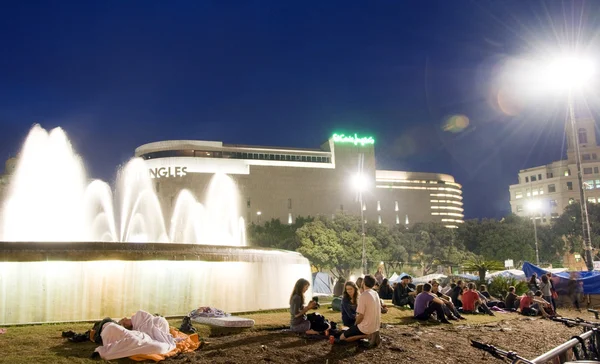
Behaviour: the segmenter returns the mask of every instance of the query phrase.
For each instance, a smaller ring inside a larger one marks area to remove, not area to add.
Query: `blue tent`
[[[329,274],[321,272],[317,272],[312,275],[313,281],[312,290],[314,294],[327,295],[333,295]]]
[[[583,285],[583,294],[600,294],[600,272],[596,271],[588,272],[590,271],[578,271],[580,272],[575,272],[579,283]],[[570,277],[570,272],[563,272],[559,273],[554,273],[553,276],[558,278],[558,282],[555,282],[556,290],[563,294],[566,293],[566,287]],[[539,267],[528,262],[525,262],[522,269],[527,277],[531,277],[532,273],[536,273],[538,277],[549,272]]]

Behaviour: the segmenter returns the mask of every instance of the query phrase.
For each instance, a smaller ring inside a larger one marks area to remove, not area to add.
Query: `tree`
[[[556,236],[563,237],[566,244],[565,250],[572,252],[583,252],[582,227],[580,205],[579,203],[574,203],[566,207],[564,211],[559,218],[555,219],[552,225],[552,230]],[[588,210],[588,214],[590,225],[590,234],[592,242],[592,246],[596,249],[600,246],[600,204],[591,204],[587,204]]]
[[[253,223],[248,226],[247,231],[248,240],[255,246],[289,250],[295,251],[300,246],[296,236],[296,230],[305,224],[314,220],[314,218],[310,217],[297,217],[293,224],[284,224],[278,219],[272,219],[264,223],[264,225],[258,225]]]
[[[477,272],[480,278],[480,282],[485,282],[485,276],[487,271],[492,271],[503,270],[505,269],[504,265],[500,262],[496,261],[487,261],[480,257],[473,260],[466,262],[463,266],[463,270],[470,272]]]

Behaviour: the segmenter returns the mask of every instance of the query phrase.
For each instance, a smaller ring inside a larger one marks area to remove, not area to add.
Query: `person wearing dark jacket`
[[[406,275],[401,278],[401,282],[394,289],[392,301],[395,306],[404,306],[409,305],[410,308],[413,309],[415,300],[416,292],[408,285],[412,277]]]
[[[342,315],[342,319],[344,326],[351,327],[355,325],[356,317],[356,311],[358,302],[358,288],[354,282],[349,281],[345,284],[341,306]]]
[[[379,295],[381,299],[392,299],[394,291],[392,287],[391,287],[387,278],[384,278],[381,286],[379,290]]]

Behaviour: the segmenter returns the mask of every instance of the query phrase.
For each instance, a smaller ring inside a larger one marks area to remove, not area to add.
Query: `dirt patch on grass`
[[[514,351],[526,358],[531,359],[567,340],[581,331],[576,328],[567,328],[557,323],[541,319],[515,318],[508,320],[503,320],[488,324],[474,325],[462,322],[451,325],[387,325],[381,330],[383,342],[379,348],[367,349],[357,344],[342,344],[330,345],[326,340],[313,340],[278,331],[264,332],[250,332],[212,340],[210,344],[202,350],[191,354],[186,354],[170,360],[177,363],[367,363],[390,362],[419,364],[442,363],[485,363],[498,360],[489,355],[470,346],[470,339],[478,340],[502,348]]]

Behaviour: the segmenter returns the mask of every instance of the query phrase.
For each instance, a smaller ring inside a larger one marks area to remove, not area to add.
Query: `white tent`
[[[516,279],[526,279],[525,274],[522,270],[510,269],[509,270],[497,271],[498,272],[488,273],[486,274],[486,278],[489,279],[493,278],[497,276],[508,277],[513,277]]]
[[[396,280],[400,277],[394,272],[390,278],[388,278],[389,283],[396,282]]]
[[[430,274],[425,276],[414,278],[413,279],[413,283],[417,284],[422,283],[426,283],[434,279],[437,280],[439,280],[447,278],[447,276],[442,274],[438,274],[436,273],[434,274]]]

